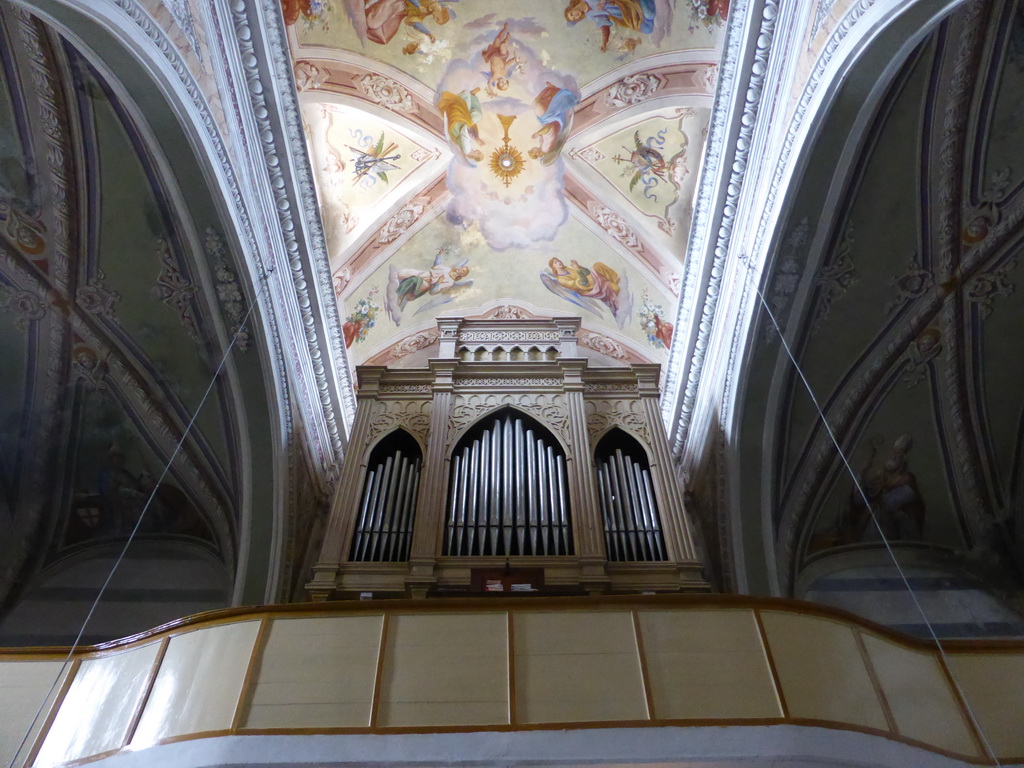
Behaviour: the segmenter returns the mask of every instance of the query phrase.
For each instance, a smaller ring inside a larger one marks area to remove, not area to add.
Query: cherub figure
[[[516,69],[523,71],[523,64],[517,54],[513,43],[510,39],[509,27],[507,20],[492,42],[481,53],[482,58],[489,70],[482,73],[487,79],[486,90],[491,97],[497,97],[496,91],[503,91],[509,88],[509,79]]]

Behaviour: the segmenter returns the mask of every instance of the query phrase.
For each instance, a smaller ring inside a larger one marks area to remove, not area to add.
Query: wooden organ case
[[[707,591],[660,418],[657,364],[593,368],[577,351],[578,317],[543,320],[480,320],[448,318],[438,320],[439,354],[423,369],[358,368],[358,404],[350,440],[313,577],[306,588],[313,600],[352,597],[369,592],[373,597],[473,593],[488,575],[487,585],[513,581],[515,572],[542,574],[540,591],[604,593]]]

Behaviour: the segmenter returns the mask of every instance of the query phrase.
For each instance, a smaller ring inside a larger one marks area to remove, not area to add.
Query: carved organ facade
[[[469,594],[474,572],[486,569],[542,569],[545,589],[556,592],[706,591],[706,587],[660,418],[657,364],[596,368],[577,353],[580,319],[482,320],[447,318],[438,320],[439,354],[423,369],[360,368],[356,418],[314,574],[306,589],[313,598],[396,595]]]

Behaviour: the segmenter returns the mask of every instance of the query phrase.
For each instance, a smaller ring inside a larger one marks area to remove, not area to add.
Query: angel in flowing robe
[[[475,88],[471,91],[463,91],[457,94],[447,91],[441,93],[437,107],[444,120],[447,136],[453,149],[466,163],[473,167],[485,157],[480,148],[484,143],[479,134],[477,123],[482,119],[483,113],[478,95],[479,88]]]
[[[435,297],[417,309],[416,314],[452,301],[455,293],[473,283],[473,279],[465,279],[470,271],[467,258],[454,265],[442,264],[442,259],[447,249],[442,249],[437,253],[430,269],[425,270],[390,268],[386,300],[387,311],[396,326],[400,325],[400,318],[408,303],[428,294]]]
[[[549,260],[549,270],[541,273],[541,279],[547,288],[557,295],[600,316],[602,304],[606,306],[621,327],[629,313],[628,292],[624,290],[625,279],[609,266],[601,262],[596,262],[591,269],[581,265],[574,258],[568,266],[560,259],[556,257]],[[626,297],[627,301],[623,302],[622,297]]]
[[[612,26],[649,35],[653,32],[656,13],[655,0],[569,0],[565,10],[565,18],[570,24],[574,24],[588,17],[600,29],[602,37],[601,52],[607,51]]]
[[[531,136],[538,141],[538,145],[530,149],[528,153],[531,158],[539,160],[543,165],[550,165],[554,163],[568,137],[572,125],[574,108],[579,104],[579,96],[571,90],[547,82],[544,88],[533,102],[542,127]]]
[[[366,37],[373,42],[384,45],[391,41],[403,25],[428,38],[433,43],[437,39],[426,25],[427,20],[431,20],[440,25],[447,24],[451,17],[451,11],[438,0],[366,0],[364,8],[366,23]]]

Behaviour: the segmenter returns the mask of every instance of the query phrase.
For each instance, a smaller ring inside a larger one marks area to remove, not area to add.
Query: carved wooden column
[[[347,455],[331,505],[328,522],[317,563],[313,567],[314,575],[312,580],[305,588],[313,601],[323,601],[329,598],[336,588],[339,566],[346,558],[347,545],[352,535],[352,526],[362,487],[365,459],[357,460],[355,456]],[[360,369],[358,375],[359,387],[356,412],[347,451],[362,451],[368,440],[371,419],[384,368],[365,367]]]
[[[569,475],[570,490],[573,503],[573,514],[576,551],[581,567],[580,582],[590,593],[607,591],[610,581],[606,571],[607,557],[605,552],[603,520],[600,511],[595,480],[595,471],[590,449],[584,395],[583,373],[587,366],[586,359],[561,359],[571,444]]]
[[[413,597],[424,597],[437,580],[434,571],[438,553],[440,530],[444,508],[444,495],[447,479],[445,450],[454,384],[454,372],[460,361],[454,358],[430,360],[429,365],[434,377],[432,388],[432,406],[430,434],[416,506],[416,516],[410,553],[409,574],[406,579],[406,585]],[[445,333],[454,334],[458,328],[448,329],[439,321],[441,327],[442,351],[454,352],[454,335],[449,340],[450,346],[445,345]]]
[[[651,472],[657,498],[662,500],[662,507],[665,511],[662,521],[670,548],[669,558],[678,561],[697,561],[697,554],[686,513],[682,490],[673,472],[673,466],[659,407],[659,389],[658,385],[659,365],[633,365],[637,378],[638,390],[645,414],[650,437],[651,463]]]

